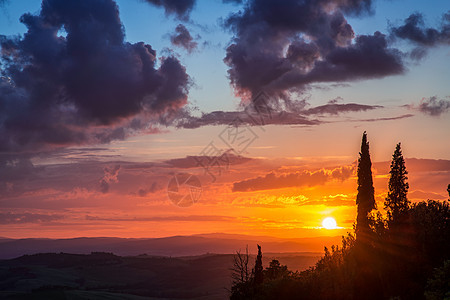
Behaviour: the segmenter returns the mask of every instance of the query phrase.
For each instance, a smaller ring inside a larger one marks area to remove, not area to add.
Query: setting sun
[[[330,217],[326,217],[322,222],[322,226],[326,229],[335,229],[337,228],[337,224],[334,218]]]

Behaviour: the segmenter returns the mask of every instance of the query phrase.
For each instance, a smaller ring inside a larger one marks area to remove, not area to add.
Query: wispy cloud
[[[215,111],[210,113],[204,113],[201,117],[188,116],[180,121],[178,123],[177,127],[188,128],[198,128],[202,126],[215,125],[230,125],[234,124],[251,125],[306,125],[308,126],[321,124],[321,121],[314,119],[310,119],[298,113],[285,111],[273,111],[270,117],[264,117],[262,124],[260,120],[261,117],[256,114],[250,114],[245,111]]]
[[[213,222],[222,221],[226,222],[231,221],[236,221],[236,218],[227,216],[211,215],[203,215],[173,216],[161,216],[139,217],[107,217],[93,216],[87,215],[85,218],[90,221],[102,221],[125,222],[158,222],[173,221],[178,222],[176,221],[183,222]]]
[[[56,220],[60,220],[64,218],[61,214],[50,214],[28,213],[15,213],[7,212],[5,213],[0,213],[0,224],[13,224],[36,223],[42,223],[51,222]]]
[[[358,112],[372,110],[376,109],[383,108],[383,106],[375,105],[368,105],[353,103],[343,104],[332,102],[327,104],[308,109],[304,113],[308,115],[315,114],[324,114],[337,115],[341,113],[354,112]]]
[[[201,167],[200,162],[207,160],[211,160],[214,158],[207,156],[188,156],[184,158],[179,158],[163,161],[171,167],[187,169],[190,168],[196,168]],[[245,163],[255,159],[233,154],[234,153],[227,153],[225,158],[227,165],[236,165]]]
[[[386,117],[370,118],[366,119],[350,120],[348,121],[355,122],[370,122],[387,121],[398,120],[413,117],[414,115],[412,114],[403,114],[403,115],[391,117]]]
[[[440,99],[439,100],[437,96],[431,96],[433,97],[426,98],[422,98],[422,99],[418,105],[413,104],[407,105],[405,106],[409,108],[417,110],[425,114],[432,116],[439,116],[446,113],[450,110],[450,97],[448,96],[444,99]]]

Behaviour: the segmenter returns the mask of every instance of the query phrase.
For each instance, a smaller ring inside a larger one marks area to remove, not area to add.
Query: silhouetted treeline
[[[324,256],[311,268],[302,272],[290,272],[286,266],[282,266],[276,261],[271,261],[270,266],[261,272],[258,263],[261,253],[260,246],[257,260],[251,272],[247,269],[248,279],[239,282],[234,281],[230,299],[343,299],[349,300],[370,299],[450,299],[450,212],[449,201],[438,201],[432,200],[411,204],[407,197],[409,187],[405,163],[401,149],[401,143],[397,144],[392,158],[388,191],[384,204],[387,216],[383,217],[376,207],[371,169],[371,163],[367,136],[364,131],[358,165],[358,192],[356,203],[358,207],[355,227],[355,233],[342,238],[342,245],[325,248]],[[447,188],[450,198],[450,184]]]

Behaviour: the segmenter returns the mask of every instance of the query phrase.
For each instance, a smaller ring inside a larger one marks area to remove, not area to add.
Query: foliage
[[[414,205],[410,210],[411,218],[410,222],[412,223],[417,247],[420,252],[420,256],[429,261],[431,265],[436,266],[444,259],[450,259],[450,206],[448,201],[441,202],[433,200],[429,200],[426,202],[421,202]]]
[[[261,246],[257,244],[258,252],[256,259],[255,264],[253,271],[253,282],[255,286],[262,284],[264,277],[263,272],[262,259],[262,255]]]
[[[368,234],[369,228],[369,223],[368,216],[371,211],[376,208],[371,167],[372,166],[366,132],[364,132],[362,137],[361,150],[359,154],[357,174],[358,178],[358,192],[356,200],[357,208],[357,214],[356,235],[362,237]]]
[[[268,280],[275,280],[281,278],[287,278],[290,274],[290,273],[287,268],[287,266],[281,265],[279,261],[275,259],[273,259],[270,263],[269,265],[263,273],[263,278],[265,278]]]
[[[237,285],[245,283],[249,281],[250,279],[250,274],[251,276],[249,265],[249,260],[248,245],[247,245],[245,253],[241,253],[240,251],[236,251],[236,253],[233,258],[233,266],[231,270],[232,272],[233,285]]]
[[[405,166],[405,162],[402,153],[401,147],[401,143],[398,143],[394,152],[390,168],[390,177],[388,185],[389,191],[386,199],[384,204],[387,212],[390,223],[399,222],[402,217],[407,212],[409,208],[410,202],[407,198],[408,188],[409,190],[409,185],[407,181],[408,177],[406,176],[408,173]]]
[[[441,267],[434,270],[432,278],[429,279],[427,283],[427,289],[425,292],[425,296],[427,300],[433,300],[450,299],[450,260],[446,260]]]

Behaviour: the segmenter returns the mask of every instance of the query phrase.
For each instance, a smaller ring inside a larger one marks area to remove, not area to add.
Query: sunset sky
[[[340,235],[352,230],[356,211],[356,169],[362,134],[366,131],[369,139],[377,204],[381,212],[386,195],[390,159],[397,143],[401,141],[410,183],[409,199],[413,202],[429,199],[446,200],[450,173],[450,2],[446,0],[302,0],[179,0],[0,0],[0,236],[13,238],[36,237],[56,238],[86,236],[157,237],[218,232],[292,238]],[[325,230],[321,223],[327,216],[337,220],[338,229]],[[173,182],[189,178],[192,187],[183,186],[176,194]],[[179,195],[195,202],[175,205]]]

